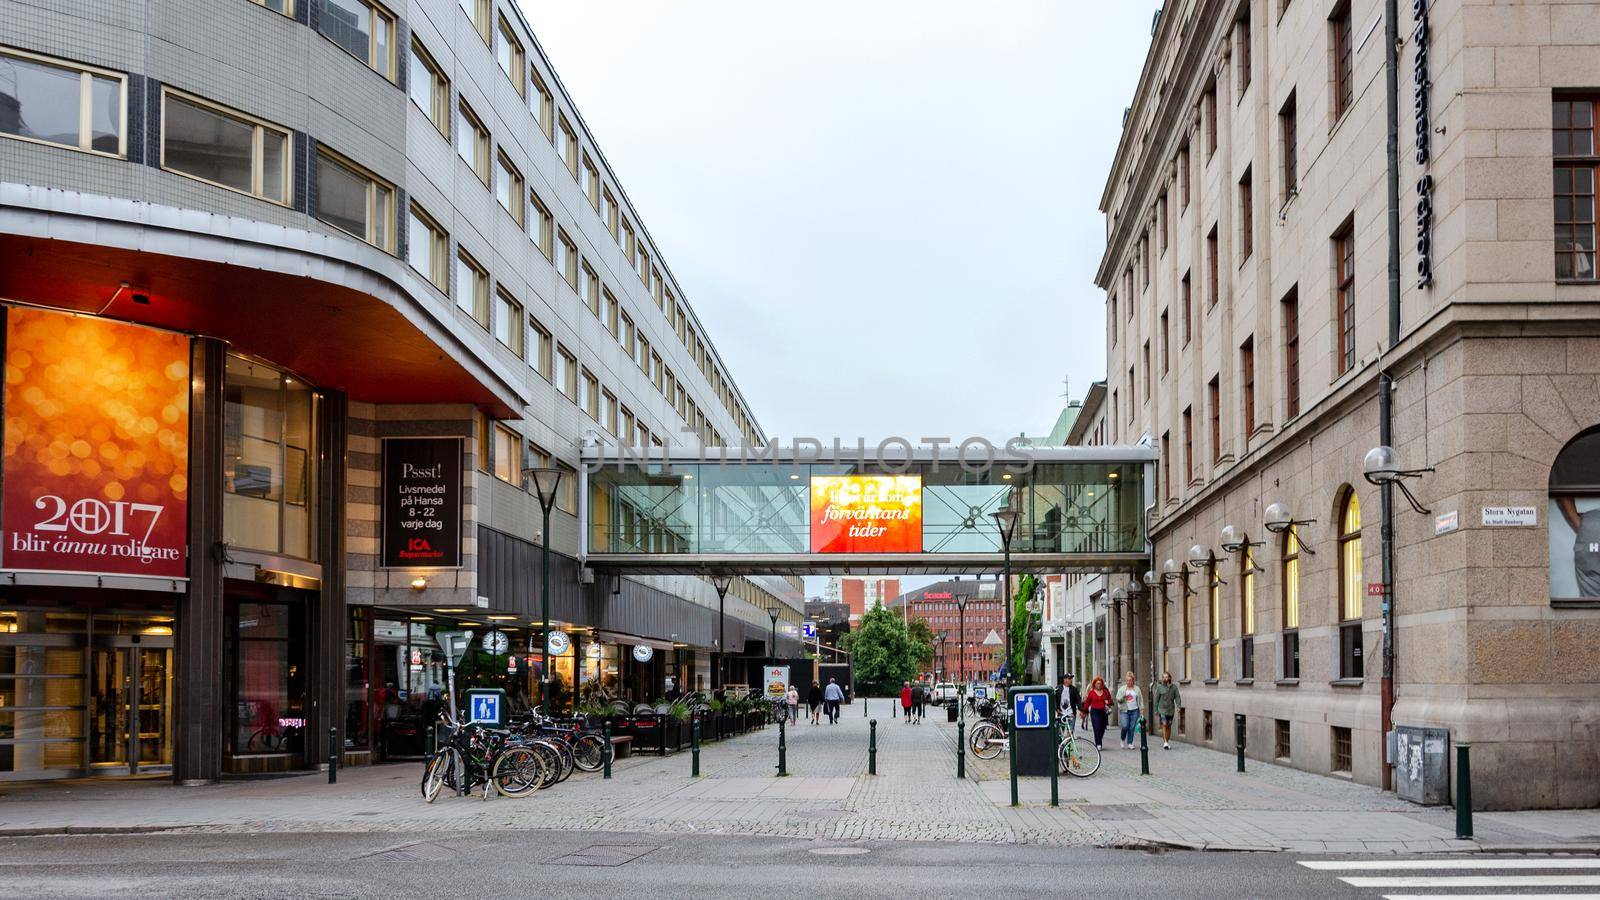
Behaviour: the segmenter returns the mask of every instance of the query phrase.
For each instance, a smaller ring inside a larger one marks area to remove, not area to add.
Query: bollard
[[[867,699],[864,697],[862,697],[862,701],[863,717],[867,717],[868,713],[867,708]]]
[[[604,762],[603,771],[603,779],[610,779],[612,775],[612,764],[613,752],[611,723],[608,719],[603,725],[603,758]]]
[[[1010,806],[1015,807],[1019,806],[1018,787],[1018,775],[1016,762],[1014,720],[1009,717],[1006,721],[1007,753],[1009,762],[1010,782]]]
[[[431,758],[436,751],[437,722],[426,729],[425,736],[425,758]]]
[[[876,763],[877,744],[876,737],[876,729],[877,723],[874,718],[869,724],[869,758],[868,775],[875,775],[877,774]]]
[[[779,725],[778,752],[778,777],[786,777],[788,774],[786,768],[786,720],[780,718]]]
[[[1473,837],[1471,782],[1469,754],[1470,742],[1459,742],[1455,745],[1457,750],[1456,769],[1456,793],[1455,797],[1456,817],[1456,835],[1458,839],[1467,840]]]
[[[957,777],[964,780],[966,778],[965,753],[965,720],[958,722],[957,755]]]
[[[1150,775],[1149,765],[1148,720],[1141,714],[1138,726],[1140,737],[1141,775]]]
[[[700,777],[700,744],[701,722],[697,718],[693,723],[691,734],[691,746],[692,762],[691,773],[692,777]]]
[[[660,714],[655,715],[657,729],[658,757],[666,757],[666,726],[667,716]]]
[[[1246,744],[1245,733],[1246,717],[1242,714],[1235,714],[1236,760],[1237,773],[1245,773],[1245,750]]]
[[[338,727],[329,727],[328,759],[328,781],[329,785],[337,783],[337,771],[339,763]]]
[[[1050,806],[1059,808],[1059,778],[1060,760],[1060,724],[1059,719],[1052,716],[1051,727],[1051,735],[1056,759],[1052,761],[1050,769]]]

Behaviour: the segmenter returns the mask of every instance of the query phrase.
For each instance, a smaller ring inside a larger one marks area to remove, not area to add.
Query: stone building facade
[[[1600,98],[1600,3],[1401,3],[1398,58],[1399,308],[1390,304],[1384,3],[1379,1],[1185,0],[1162,13],[1103,197],[1108,241],[1097,281],[1107,294],[1108,442],[1152,441],[1162,450],[1148,585],[1131,584],[1129,659],[1145,677],[1169,670],[1183,685],[1182,739],[1231,749],[1235,714],[1245,715],[1249,756],[1385,786],[1383,492],[1363,477],[1368,451],[1392,444],[1422,513],[1396,488],[1392,501],[1393,725],[1436,727],[1472,745],[1475,802],[1486,808],[1595,806],[1600,800],[1600,620],[1589,559],[1600,475],[1600,287],[1594,268],[1595,105]],[[1389,389],[1393,432],[1384,440],[1379,399]],[[1282,503],[1295,525],[1268,513]]]

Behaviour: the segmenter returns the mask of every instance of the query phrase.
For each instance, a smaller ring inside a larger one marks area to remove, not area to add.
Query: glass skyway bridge
[[[580,484],[580,520],[586,523],[582,551],[589,566],[611,572],[677,574],[989,573],[1003,568],[1002,544],[992,513],[1011,505],[1021,514],[1010,547],[1013,572],[1144,571],[1149,565],[1145,511],[1153,501],[1155,449],[1137,446],[996,449],[981,456],[950,447],[882,452],[796,448],[634,449],[603,445],[586,448]]]

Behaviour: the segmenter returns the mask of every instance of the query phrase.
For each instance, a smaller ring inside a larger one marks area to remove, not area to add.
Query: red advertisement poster
[[[189,361],[188,337],[102,319],[16,307],[6,315],[4,447],[3,454],[4,494],[0,512],[0,564],[9,569],[186,578],[186,545]]]
[[[811,481],[810,526],[811,551],[815,553],[918,553],[922,548],[921,476],[873,475],[848,476],[812,476]]]

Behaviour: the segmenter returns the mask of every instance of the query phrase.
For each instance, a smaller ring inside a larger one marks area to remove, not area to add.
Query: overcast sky
[[[520,0],[539,40],[767,434],[778,438],[989,437],[1046,433],[1063,407],[1064,378],[1075,398],[1104,374],[1103,301],[1092,280],[1104,243],[1099,198],[1148,46],[1155,0],[1095,4],[1046,0],[983,3],[909,0],[779,5],[738,0]]]

